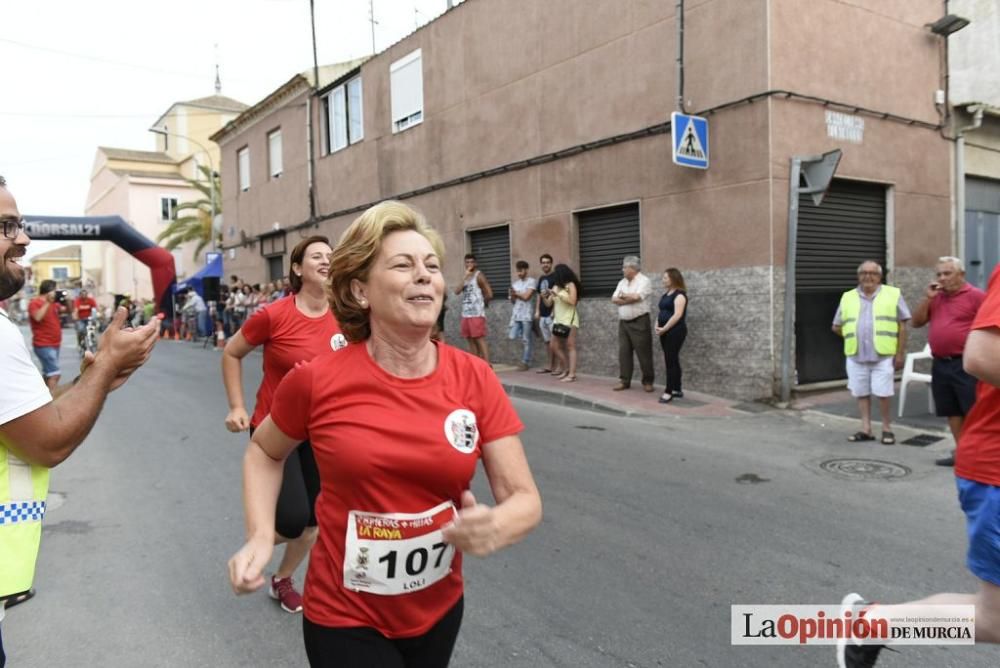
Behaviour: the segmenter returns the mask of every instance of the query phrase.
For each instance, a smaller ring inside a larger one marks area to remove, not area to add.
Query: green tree
[[[173,213],[173,219],[169,224],[157,237],[157,242],[162,242],[166,249],[172,251],[182,244],[192,241],[197,241],[193,256],[196,262],[203,249],[213,241],[212,190],[209,184],[214,180],[215,194],[215,215],[222,213],[218,195],[221,191],[221,184],[218,174],[213,175],[208,167],[199,164],[198,168],[204,178],[196,180],[185,179],[190,187],[198,191],[200,195],[197,199],[178,204]]]

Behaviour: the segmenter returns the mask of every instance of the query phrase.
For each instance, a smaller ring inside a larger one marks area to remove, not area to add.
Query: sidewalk
[[[645,392],[637,380],[630,389],[618,392],[612,390],[619,379],[583,374],[578,374],[576,381],[569,383],[562,382],[548,374],[539,374],[536,367],[521,372],[513,365],[494,364],[494,369],[508,394],[512,397],[551,402],[557,404],[627,416],[662,416],[727,417],[771,410],[767,404],[745,403],[693,391],[685,390],[684,397],[663,405],[657,402],[663,391],[662,383],[656,385],[654,392]]]
[[[557,404],[626,416],[728,417],[782,410],[763,402],[741,402],[686,389],[684,398],[665,404],[658,404],[663,388],[658,382],[653,393],[646,393],[636,380],[628,390],[616,392],[611,389],[619,382],[617,378],[578,374],[576,382],[564,383],[548,374],[539,374],[536,367],[522,372],[511,365],[494,364],[494,369],[510,397],[544,401]],[[914,432],[920,432],[951,439],[946,420],[928,412],[928,389],[924,384],[914,383],[909,387],[904,417],[898,418],[898,390],[891,403],[893,425]],[[845,388],[802,394],[793,400],[789,409],[800,412],[812,412],[850,419],[859,419],[857,403]],[[879,422],[877,406],[873,420],[877,429]]]

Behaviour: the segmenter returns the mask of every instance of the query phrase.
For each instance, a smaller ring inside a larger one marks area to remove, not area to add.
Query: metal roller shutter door
[[[865,259],[875,259],[885,268],[886,244],[886,224],[885,187],[881,185],[839,180],[835,179],[821,205],[817,208],[807,194],[800,197],[798,240],[796,251],[796,368],[800,384],[845,378],[842,340],[830,331],[841,293],[857,283],[856,269]]]
[[[582,297],[610,297],[622,276],[622,259],[628,255],[640,256],[640,221],[638,203],[578,213],[578,220],[580,264],[579,275],[582,285]]]
[[[511,284],[511,266],[509,229],[507,225],[497,227],[469,232],[471,251],[476,257],[479,270],[484,274],[489,282],[494,294],[494,299],[504,299]]]

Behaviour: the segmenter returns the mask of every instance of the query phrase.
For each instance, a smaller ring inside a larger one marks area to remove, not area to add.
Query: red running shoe
[[[279,579],[272,575],[269,590],[270,597],[279,601],[282,609],[289,613],[297,613],[301,612],[303,608],[302,601],[302,595],[295,589],[293,580],[291,577]]]

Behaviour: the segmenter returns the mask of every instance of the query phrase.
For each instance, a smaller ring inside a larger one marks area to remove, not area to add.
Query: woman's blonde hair
[[[393,232],[413,230],[425,237],[430,243],[442,264],[444,260],[444,247],[440,236],[426,221],[421,214],[401,202],[389,200],[373,206],[360,215],[343,233],[332,255],[328,288],[331,308],[346,338],[352,342],[367,340],[371,333],[369,310],[358,303],[351,290],[352,280],[367,281],[372,264],[378,255],[385,237]]]

